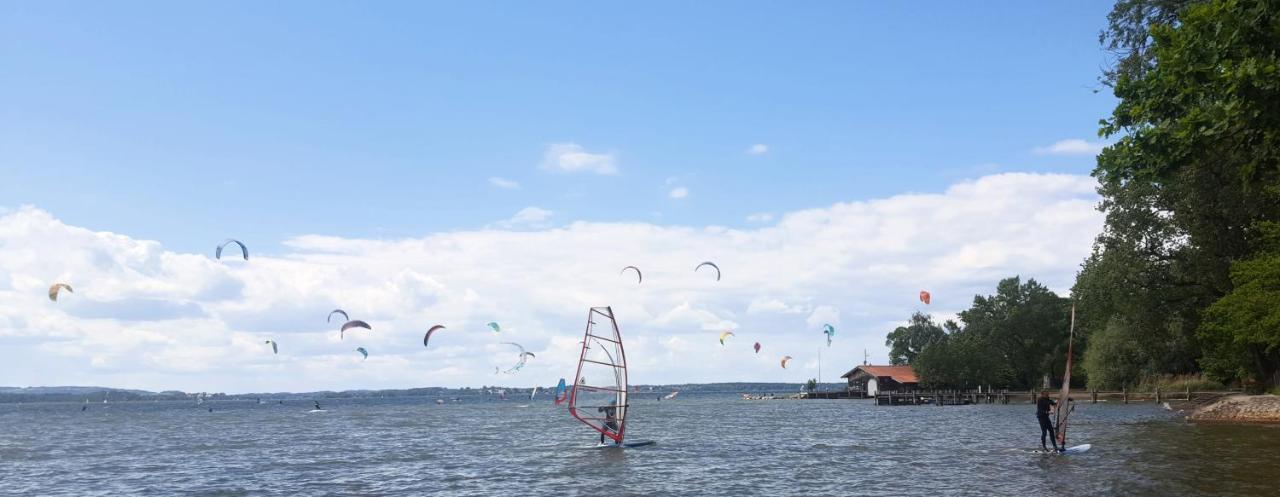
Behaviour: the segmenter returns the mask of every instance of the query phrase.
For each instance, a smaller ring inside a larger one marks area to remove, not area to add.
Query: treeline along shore
[[[999,282],[991,295],[979,295],[953,320],[937,323],[929,313],[919,312],[886,336],[893,364],[912,364],[923,388],[975,389],[979,386],[1017,390],[1057,388],[1066,366],[1067,334],[1073,314],[1076,339],[1072,351],[1071,387],[1110,391],[1196,391],[1233,389],[1255,394],[1280,392],[1280,179],[1280,57],[1279,2],[1247,0],[1126,0],[1117,2],[1099,39],[1115,62],[1099,75],[1099,91],[1112,91],[1118,102],[1109,116],[1101,116],[1099,133],[1108,144],[1097,157],[1094,171],[1106,224],[1083,262],[1068,297],[1056,294],[1033,279],[1012,276]],[[1217,410],[1199,413],[1204,419],[1233,412],[1273,412],[1274,396],[1250,400],[1237,396]]]

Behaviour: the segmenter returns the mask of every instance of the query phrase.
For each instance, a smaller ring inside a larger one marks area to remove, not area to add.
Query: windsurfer
[[[609,430],[616,433],[618,428],[616,416],[617,400],[611,400],[607,406],[598,407],[598,412],[603,412],[605,419],[603,424],[605,429]],[[600,437],[600,444],[604,445],[605,437],[604,432],[601,432]]]
[[[1042,390],[1039,398],[1036,404],[1037,406],[1036,414],[1041,430],[1041,439],[1042,449],[1049,450],[1045,445],[1045,438],[1047,434],[1049,440],[1053,445],[1055,451],[1061,451],[1057,444],[1057,432],[1050,418],[1050,413],[1057,403],[1049,397],[1048,391]]]

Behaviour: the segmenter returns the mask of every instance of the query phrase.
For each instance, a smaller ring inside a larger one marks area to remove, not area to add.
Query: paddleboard
[[[309,413],[320,413],[327,412],[327,410],[321,409],[315,409],[307,411]]]

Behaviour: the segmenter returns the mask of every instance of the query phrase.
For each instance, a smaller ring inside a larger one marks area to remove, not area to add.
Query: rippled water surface
[[[862,495],[1280,495],[1280,429],[1263,427],[1195,426],[1151,405],[1082,404],[1073,416],[1072,443],[1092,443],[1092,451],[1075,457],[1036,454],[1040,436],[1031,405],[923,406],[874,406],[865,401],[743,401],[731,396],[689,396],[670,401],[635,399],[627,429],[629,440],[656,440],[655,446],[632,449],[594,449],[596,437],[548,400],[436,405],[433,399],[325,402],[326,413],[309,413],[310,403],[263,404],[244,402],[214,403],[214,413],[190,403],[118,403],[92,406],[82,413],[80,404],[0,404],[0,495],[461,495],[709,495],[713,496]]]

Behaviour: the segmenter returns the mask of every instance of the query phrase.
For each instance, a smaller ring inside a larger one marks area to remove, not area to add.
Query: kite
[[[224,248],[228,245],[233,243],[239,246],[245,261],[249,260],[249,252],[246,246],[240,241],[233,239],[228,239],[221,244],[217,246],[215,253],[215,258],[220,260]]]
[[[823,329],[823,333],[827,335],[827,345],[830,346],[832,341],[832,338],[836,332],[835,328],[829,324],[824,324]]]
[[[364,348],[359,346],[356,350],[356,351],[362,354],[364,360],[367,360],[368,355],[368,351]]]
[[[496,322],[490,322],[486,324],[490,328],[496,333],[501,331],[500,325]]]
[[[519,358],[517,363],[506,371],[504,372],[507,374],[513,374],[521,369],[526,363],[529,358],[536,358],[535,354],[526,351],[521,345],[510,342],[502,342],[502,344],[514,346],[520,350]]]
[[[270,344],[272,348],[273,352],[273,354],[278,354],[278,350],[277,343],[273,340],[267,340],[263,343],[268,344]]]
[[[790,356],[784,356],[781,360],[781,367],[786,370],[787,362],[791,360],[793,358]]]
[[[67,284],[63,283],[55,283],[49,287],[48,294],[49,300],[56,302],[59,294],[60,290],[64,289],[70,293],[74,293],[72,287]]]
[[[425,348],[428,346],[428,342],[433,333],[438,330],[447,329],[441,325],[434,325],[427,331],[424,337],[423,343]]]
[[[931,301],[931,294],[927,291],[921,290],[919,293],[919,300],[925,304],[929,305]]]
[[[346,330],[353,328],[362,328],[366,329],[371,330],[371,326],[367,323],[363,321],[359,320],[350,320],[343,325],[340,330],[340,339],[344,335]]]
[[[721,277],[721,271],[719,267],[715,263],[709,261],[703,262],[694,268],[696,273],[701,267],[706,266],[710,266],[716,270],[716,281],[720,281]]]
[[[327,316],[326,323],[331,322],[331,318],[336,314],[341,314],[346,322],[350,320],[349,315],[345,311],[341,309],[335,309],[329,313],[328,318]]]
[[[634,270],[637,276],[637,284],[642,283],[643,277],[641,271],[637,267],[633,266],[626,266],[621,270],[620,275],[625,273],[625,271],[629,269]]]
[[[722,346],[724,345],[725,341],[725,339],[729,336],[735,336],[735,334],[731,331],[725,331],[720,334],[719,340]]]
[[[757,353],[758,354],[761,348],[761,344],[758,342],[756,342],[753,347],[756,354]]]

